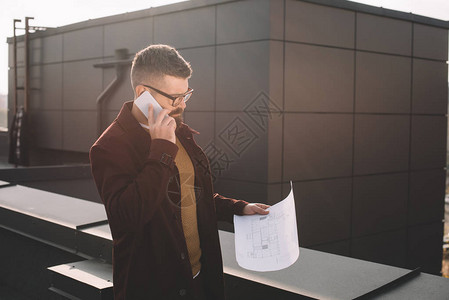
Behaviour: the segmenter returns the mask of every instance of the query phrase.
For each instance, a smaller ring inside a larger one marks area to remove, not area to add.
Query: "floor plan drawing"
[[[248,257],[255,258],[259,258],[275,256],[280,254],[280,248],[278,236],[277,221],[277,217],[275,213],[269,215],[261,216],[251,221],[251,233],[246,237],[252,241],[253,250],[248,251]]]
[[[289,195],[283,200],[269,207],[267,215],[259,215],[259,214],[243,216],[234,215],[235,241],[236,259],[239,265],[244,268],[255,271],[274,271],[283,269],[293,264],[299,256],[299,241],[297,229],[296,214],[292,183],[290,182],[291,189]]]

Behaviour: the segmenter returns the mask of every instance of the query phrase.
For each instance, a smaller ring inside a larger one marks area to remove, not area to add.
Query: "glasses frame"
[[[178,96],[173,96],[166,93],[149,85],[143,84],[139,84],[145,87],[149,88],[155,91],[161,95],[164,96],[169,99],[172,100],[172,106],[175,107],[179,105],[182,101],[187,102],[191,96],[194,90],[192,88],[188,87],[188,91],[183,94]]]

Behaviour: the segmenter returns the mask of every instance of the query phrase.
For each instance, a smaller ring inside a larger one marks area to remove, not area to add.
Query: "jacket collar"
[[[150,139],[147,132],[143,129],[139,123],[131,113],[133,102],[132,100],[124,103],[117,117],[117,121],[122,128],[123,128],[127,135],[131,138],[133,142],[136,141],[145,141],[149,147]]]
[[[191,128],[186,124],[185,123],[181,123],[180,126],[177,127],[176,131],[176,135],[188,138],[192,138],[193,134],[200,134],[199,132]]]

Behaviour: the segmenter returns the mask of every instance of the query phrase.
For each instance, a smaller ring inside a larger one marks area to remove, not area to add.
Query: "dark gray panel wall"
[[[297,202],[297,208],[298,225],[300,229],[305,228],[309,228],[309,230],[301,230],[299,234],[301,246],[306,247],[314,245],[349,239],[351,236],[351,205],[350,201],[351,197],[352,184],[350,178],[311,181],[295,182],[295,198]]]
[[[353,112],[354,76],[354,51],[349,50],[307,45],[296,43],[286,43],[285,47],[285,110],[290,111],[331,112]]]
[[[346,10],[320,6],[314,4],[298,1],[286,1],[285,32],[285,39],[289,41],[295,41],[307,43],[333,46],[350,48],[354,48],[354,32],[355,12]],[[317,18],[318,14],[321,17]]]
[[[280,19],[270,20],[270,3],[275,1],[263,0],[264,1],[253,0],[249,1],[240,1],[233,3],[224,4],[217,7],[217,43],[221,44],[226,43],[239,42],[257,40],[270,38],[270,31],[271,21],[276,22],[280,22]]]
[[[124,68],[123,69],[123,78],[119,82],[105,102],[103,103],[102,108],[103,112],[117,113],[121,108],[126,101],[133,100],[133,92],[129,75],[131,67],[129,66]],[[104,88],[108,86],[115,78],[117,73],[115,68],[105,68],[102,72],[102,87]],[[106,127],[110,124],[104,120],[103,125]],[[101,78],[101,74],[99,77]]]
[[[352,242],[351,252],[353,257],[365,260],[367,260],[384,264],[407,268],[407,248],[406,229],[399,229],[401,230],[396,230],[384,232],[353,239]]]
[[[104,26],[104,39],[103,56],[106,57],[114,56],[114,49],[127,48],[130,53],[134,53],[142,49],[148,45],[149,41],[153,41],[153,18],[149,17],[147,18],[138,19],[130,21],[108,24]]]
[[[217,86],[216,97],[216,111],[241,111],[256,98],[261,91],[266,91],[268,86],[268,81],[269,63],[268,59],[269,55],[269,41],[262,41],[258,42],[252,42],[217,46],[217,51],[216,82]]]
[[[395,54],[404,55],[411,55],[412,29],[412,23],[405,21],[361,13],[356,13],[356,19],[357,25],[356,48],[362,50]]]
[[[410,179],[409,192],[410,194],[408,210],[408,221],[410,225],[427,224],[425,223],[439,222],[444,220],[444,203],[441,199],[445,193],[445,169],[437,169],[433,170],[410,172]]]
[[[63,89],[63,68],[62,64],[47,64],[41,65],[33,66],[33,69],[37,69],[39,73],[37,78],[41,78],[41,80],[35,80],[33,86],[40,88],[38,91],[34,91],[32,95],[32,100],[30,104],[30,108],[37,110],[61,110],[63,105],[62,101]]]
[[[441,232],[440,228],[443,211],[447,128],[447,30],[402,20],[297,1],[286,1],[285,32],[283,143],[283,182],[295,181],[301,245],[388,264],[411,267],[420,265],[430,272],[438,273],[441,262]],[[318,198],[307,192],[309,184],[320,185]],[[346,182],[349,192],[343,192],[334,182]],[[431,251],[437,258],[429,259],[423,252]],[[322,217],[333,210],[335,219]],[[424,232],[433,236],[426,239]],[[328,230],[323,232],[321,225]]]
[[[410,117],[403,115],[386,115],[364,114],[355,116],[354,147],[354,152],[353,169],[354,175],[370,174],[392,172],[407,171],[409,167],[410,121]]]
[[[189,85],[195,89],[192,101],[188,102],[188,111],[203,111],[212,112],[215,108],[215,59],[216,55],[215,46],[208,47],[189,49],[181,50],[181,54],[191,65],[193,69],[193,73],[191,78],[189,81]]]
[[[74,111],[64,110],[63,113],[63,124],[62,122],[63,130],[63,150],[71,151],[84,152],[92,145],[97,138],[96,131],[92,129],[96,128],[96,112],[92,111]]]
[[[448,57],[448,35],[447,29],[439,28],[434,27],[420,24],[414,24],[413,39],[413,53],[415,57],[428,58],[437,60],[446,61]]]
[[[439,61],[420,59],[413,59],[413,69],[412,112],[419,114],[440,114],[443,112],[447,111],[448,97],[448,84],[447,80],[448,76],[448,65],[443,61]]]
[[[355,96],[356,100],[356,112],[377,113],[410,113],[411,87],[411,58],[365,52],[357,52],[356,61],[356,92]]]
[[[34,140],[37,146],[43,148],[58,149],[62,149],[63,145],[62,144],[62,117],[63,113],[60,111],[54,110],[56,111],[35,111],[31,112],[31,117],[32,123],[37,127],[34,130]]]
[[[402,228],[406,227],[407,196],[408,197],[408,173],[396,173],[396,174],[365,176],[355,177],[353,183],[353,197],[352,206],[353,210],[352,221],[352,233],[353,237],[359,237],[381,232]]]
[[[402,266],[424,265],[428,272],[438,273],[438,257],[441,253],[441,216],[444,193],[447,123],[447,29],[351,10],[292,0],[248,0],[206,5],[192,3],[190,9],[181,11],[166,9],[154,14],[144,14],[90,23],[33,40],[33,84],[36,88],[31,104],[37,143],[40,147],[86,152],[96,138],[96,98],[115,76],[114,68],[94,68],[92,64],[113,59],[114,49],[127,48],[131,57],[137,51],[151,43],[165,43],[175,46],[192,65],[194,71],[189,85],[196,90],[187,107],[185,121],[202,133],[196,138],[209,157],[214,175],[216,191],[232,197],[273,204],[287,194],[290,180],[294,181],[301,246]],[[103,107],[103,129],[113,120],[124,102],[134,97],[126,76]],[[23,82],[23,67],[19,67],[19,82]]]
[[[412,226],[409,227],[407,235],[407,250],[408,266],[411,268],[419,266],[428,273],[439,274],[441,270],[442,253],[441,248],[441,237],[443,234],[443,223],[441,222],[435,222],[422,225]]]
[[[215,43],[215,11],[214,7],[207,7],[198,9],[157,16],[155,17],[154,24],[154,43],[158,43],[167,44],[177,48],[184,48],[211,45]]]
[[[321,179],[326,178],[350,176],[352,171],[352,141],[353,123],[352,116],[348,114],[314,114],[284,113],[284,147],[283,158],[284,169],[283,178],[287,181],[292,180]]]
[[[97,95],[99,95],[103,89],[102,84],[102,73],[101,69],[93,68],[93,64],[101,62],[98,60],[84,60],[80,61],[66,62],[63,65],[63,106],[64,110],[96,110],[96,105],[95,100]]]
[[[63,60],[68,61],[86,59],[97,58],[103,56],[103,26],[96,26],[94,27],[86,28],[81,30],[77,30],[64,33],[63,38]],[[87,47],[85,46],[90,45]]]

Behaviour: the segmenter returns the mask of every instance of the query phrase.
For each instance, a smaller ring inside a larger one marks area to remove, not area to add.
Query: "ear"
[[[136,99],[146,90],[144,86],[140,85],[138,85],[135,87],[134,94],[135,99]]]

